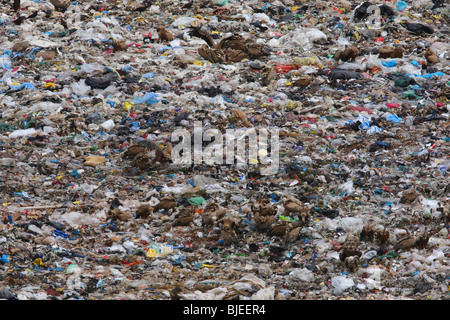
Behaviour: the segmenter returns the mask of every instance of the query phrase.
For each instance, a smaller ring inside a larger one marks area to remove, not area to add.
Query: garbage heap
[[[21,300],[116,299],[184,300],[397,299],[449,299],[449,172],[450,86],[449,3],[438,0],[388,1],[184,1],[59,1],[22,1],[17,11],[5,0],[0,14],[0,208],[0,298]],[[277,144],[246,143],[244,147],[256,147],[257,157],[212,163],[204,160],[180,163],[179,143],[173,133],[200,134],[200,150],[209,146],[201,134],[215,132],[241,140],[250,132],[270,131]],[[272,164],[275,171],[264,172]],[[268,163],[260,160],[269,154]]]

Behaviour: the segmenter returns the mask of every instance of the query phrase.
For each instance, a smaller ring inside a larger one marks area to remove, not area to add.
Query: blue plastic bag
[[[403,119],[399,117],[395,114],[393,114],[386,116],[386,118],[387,120],[392,122],[395,123],[399,123],[403,121]]]
[[[35,89],[34,84],[25,82],[26,83],[23,83],[19,85],[10,85],[10,89],[14,90],[29,89]]]
[[[141,76],[146,79],[153,78],[155,74],[152,72],[148,72],[150,73],[146,73]]]
[[[384,62],[385,61],[381,62],[384,66],[389,67],[393,67],[397,65],[396,61],[394,60],[390,60],[392,61]]]
[[[408,4],[404,1],[398,1],[396,5],[396,9],[399,11],[401,11],[405,10],[408,6]]]
[[[150,105],[158,102],[158,96],[157,94],[152,92],[149,92],[145,94],[144,97],[137,97],[132,100],[133,103],[136,104],[147,103],[145,104]]]
[[[8,257],[8,255],[4,254],[0,257],[0,262],[5,263],[9,263],[10,261]]]

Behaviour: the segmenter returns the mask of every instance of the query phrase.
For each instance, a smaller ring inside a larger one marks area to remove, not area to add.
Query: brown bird
[[[215,48],[211,48],[206,45],[202,45],[198,50],[199,55],[204,59],[209,61],[213,63],[224,63],[228,60],[225,54],[222,50]]]
[[[137,168],[141,170],[146,170],[156,166],[156,167],[170,160],[172,147],[169,142],[164,150],[158,144],[153,141],[145,139],[139,141],[135,144],[129,147],[123,154],[122,158],[128,160],[132,160],[132,165]]]
[[[270,49],[265,45],[257,42],[251,37],[244,38],[243,36],[239,35],[232,35],[222,39],[219,44],[222,49],[226,50],[231,49],[243,52],[247,58],[256,59],[264,56],[268,56],[270,53]]]
[[[384,46],[380,48],[379,48],[378,52],[379,56],[379,58],[402,58],[405,50],[401,47],[394,47],[396,48],[389,46]]]
[[[246,56],[245,52],[240,50],[229,48],[225,50],[225,55],[227,63],[228,62],[239,62],[246,58]]]
[[[390,237],[390,234],[388,230],[386,230],[386,225],[383,230],[378,230],[376,234],[376,238],[378,242],[382,245],[386,244],[388,241]]]
[[[345,61],[354,61],[357,56],[361,53],[361,50],[359,48],[355,47],[348,47],[343,50],[338,50],[334,55],[334,59],[338,61],[340,60]]]
[[[188,34],[202,39],[208,44],[203,46],[198,49],[199,56],[214,63],[220,63],[239,62],[246,58],[255,59],[269,55],[270,51],[268,47],[255,41],[251,38],[244,38],[239,35],[233,35],[222,38],[218,43],[215,42],[210,33],[204,30],[201,25],[199,26],[192,26]]]
[[[221,230],[220,235],[222,240],[223,240],[225,245],[237,244],[238,242],[238,237],[235,231],[236,230]]]
[[[270,201],[266,198],[263,198],[258,201],[251,204],[251,209],[253,213],[257,212],[263,216],[271,215],[275,215],[276,213],[276,209],[274,206],[270,205]]]
[[[223,208],[218,204],[213,202],[206,205],[202,213],[202,225],[207,228],[209,228],[213,226],[220,220],[225,216],[226,212],[227,212],[225,208]]]
[[[187,226],[192,222],[194,218],[195,208],[194,206],[188,206],[190,207],[185,207],[180,210],[175,216],[175,220],[172,223],[172,227],[181,226]]]
[[[151,151],[146,153],[140,153],[135,156],[132,161],[132,163],[133,167],[137,168],[140,170],[147,170],[158,165],[159,163],[157,159],[157,152],[154,150]]]
[[[125,40],[117,39],[113,39],[112,44],[112,48],[113,46],[114,51],[125,51],[127,49],[127,45]]]
[[[237,228],[239,224],[236,218],[231,216],[224,216],[223,218],[218,221],[218,222],[223,224],[223,229],[226,230],[235,230],[235,228]]]
[[[448,204],[440,203],[439,202],[439,206],[436,210],[441,212],[443,221],[444,222],[444,226],[448,225],[449,221],[449,206]]]
[[[238,226],[238,222],[236,218],[231,216],[224,216],[223,218],[218,221],[218,222],[223,224],[223,229],[222,229],[220,234],[222,239],[226,245],[239,243],[238,242],[238,238],[237,234],[235,230]]]
[[[136,216],[136,218],[148,218],[153,211],[153,208],[148,204],[143,204],[138,207],[135,214]]]
[[[165,195],[167,196],[162,197],[160,201],[154,208],[155,211],[163,210],[165,214],[166,213],[168,212],[172,209],[175,209],[178,205],[174,197],[169,195]]]
[[[246,52],[247,56],[252,59],[258,59],[270,55],[271,51],[268,46],[265,45],[257,42],[251,38],[248,38],[244,40],[243,47],[243,51]]]
[[[148,150],[143,146],[139,145],[133,145],[129,147],[128,148],[125,152],[124,152],[122,156],[124,159],[131,160],[137,155],[143,153],[144,153]]]
[[[300,232],[301,228],[302,227],[293,224],[287,231],[285,235],[284,242],[285,246],[287,246],[296,240]]]
[[[404,203],[409,204],[415,201],[419,194],[420,193],[416,192],[415,188],[410,188],[412,189],[405,190],[402,195],[399,202],[403,204]]]
[[[286,195],[284,198],[283,203],[285,210],[285,215],[294,217],[298,217],[299,221],[303,224],[307,223],[309,219],[309,211],[310,211],[309,207],[296,198],[290,195]]]
[[[252,37],[245,38],[240,35],[231,35],[231,36],[223,38],[220,43],[221,47],[226,51],[230,49],[235,50],[244,54],[244,57],[251,59],[257,59],[269,55],[271,51],[267,46],[261,43],[257,43]]]
[[[422,249],[426,248],[427,245],[430,237],[430,233],[428,232],[426,227],[425,230],[422,234],[419,234],[416,238],[416,242],[415,240],[414,246],[420,249]]]
[[[403,236],[398,239],[397,242],[394,247],[395,250],[400,250],[407,251],[409,250],[415,245],[416,241],[416,237],[415,237],[412,235],[410,233],[408,229],[406,229],[406,235]]]
[[[355,236],[350,234],[351,235],[348,235],[345,241],[342,246],[342,251],[341,251],[339,256],[341,261],[345,261],[346,258],[351,256],[355,256],[360,257],[362,254],[362,252],[358,250],[358,247],[360,243],[359,239]]]
[[[264,215],[260,212],[256,212],[254,215],[254,219],[255,227],[258,232],[265,232],[269,230],[275,221],[275,215]]]
[[[208,46],[212,48],[217,47],[216,43],[210,33],[203,28],[201,24],[200,25],[196,25],[192,26],[188,32],[189,36],[197,37],[202,39],[206,42]]]
[[[159,41],[161,42],[166,41],[164,42],[169,42],[173,40],[174,40],[174,35],[168,30],[164,27],[162,26],[160,26],[156,28],[158,35]]]
[[[124,152],[123,157],[124,158],[129,160],[134,158],[137,154],[147,152],[152,150],[156,150],[157,152],[158,153],[162,155],[163,151],[161,147],[156,143],[154,141],[145,139],[146,140],[139,140],[136,144],[132,145]]]
[[[17,52],[23,52],[29,47],[29,43],[26,41],[22,41],[15,43],[13,46],[12,51]]]
[[[366,241],[373,241],[375,236],[376,231],[376,227],[375,226],[372,222],[369,222],[365,224],[362,229],[360,235],[361,240]]]
[[[293,84],[294,86],[303,88],[304,89],[310,85],[312,81],[312,80],[311,76],[307,75],[302,75],[298,79],[297,78]]]
[[[357,256],[347,256],[344,261],[344,263],[348,270],[353,273],[357,271],[359,266],[359,257]]]
[[[287,216],[291,216],[292,213],[296,213],[295,214],[302,210],[303,210],[303,203],[299,200],[291,195],[286,195],[283,200],[284,210],[285,208],[284,215]]]
[[[107,217],[113,221],[127,221],[131,218],[131,214],[128,212],[124,212],[118,208],[114,208],[114,209],[108,211],[107,216]]]
[[[440,60],[438,55],[437,55],[430,47],[425,50],[424,55],[426,59],[429,64],[434,64],[439,62]]]
[[[70,1],[56,0],[50,0],[50,3],[54,5],[55,9],[60,12],[65,12],[69,6],[70,5]]]
[[[271,236],[280,237],[285,237],[287,232],[289,231],[292,226],[291,222],[287,220],[282,220],[274,225],[268,232],[268,236],[273,237]]]
[[[224,63],[228,60],[224,51],[223,52],[222,46],[224,39],[217,45],[210,33],[204,30],[201,25],[197,26],[192,26],[188,33],[190,36],[194,36],[203,39],[207,44],[201,46],[198,50],[199,55],[204,59],[209,61],[213,63]]]
[[[272,226],[275,221],[276,208],[270,204],[270,202],[267,198],[263,198],[255,202],[252,202],[251,207],[251,211],[253,212],[254,218],[255,227],[258,232],[265,232],[269,230]]]

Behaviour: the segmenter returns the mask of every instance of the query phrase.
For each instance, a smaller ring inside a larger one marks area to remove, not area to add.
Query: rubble
[[[377,300],[443,300],[449,298],[449,212],[450,204],[449,173],[450,85],[449,4],[441,1],[307,1],[119,1],[24,1],[3,1],[0,16],[0,243],[0,299],[9,300]]]

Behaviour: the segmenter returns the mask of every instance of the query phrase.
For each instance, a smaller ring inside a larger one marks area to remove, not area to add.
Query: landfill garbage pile
[[[0,299],[17,300],[142,300],[180,300],[403,299],[449,299],[449,256],[450,80],[449,3],[441,0],[388,1],[193,1],[20,1],[20,8],[13,8],[12,1],[2,1],[0,15],[0,258]],[[250,132],[268,130],[277,142],[269,148],[248,141],[246,147],[256,147],[257,155],[248,161],[179,163],[173,159],[188,151],[175,152],[181,140],[174,139],[174,132],[200,133],[217,132],[242,140]],[[269,154],[271,162],[260,161]]]

